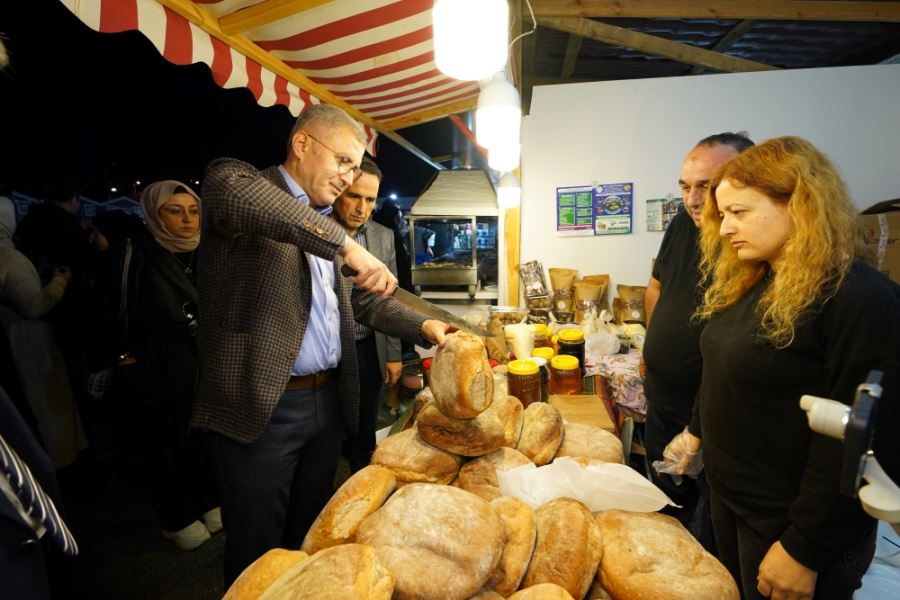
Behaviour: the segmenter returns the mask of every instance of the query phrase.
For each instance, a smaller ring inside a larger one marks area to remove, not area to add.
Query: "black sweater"
[[[863,513],[858,500],[841,496],[838,491],[843,452],[842,442],[812,433],[798,399],[805,393],[853,404],[855,390],[872,368],[884,371],[883,394],[879,404],[875,449],[879,461],[895,479],[900,475],[898,442],[900,387],[900,287],[866,265],[856,261],[835,296],[809,313],[797,328],[795,338],[788,348],[779,351],[758,338],[759,318],[754,308],[770,279],[765,277],[741,301],[710,319],[701,336],[703,375],[691,431],[702,438],[703,456],[709,483],[726,501],[752,511],[770,514],[786,514],[790,524],[779,539],[791,556],[816,571],[836,553],[872,527],[872,520]]]

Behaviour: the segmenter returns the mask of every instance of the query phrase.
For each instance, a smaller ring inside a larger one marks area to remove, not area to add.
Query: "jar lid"
[[[547,360],[551,359],[555,353],[553,348],[549,347],[538,347],[533,349],[532,354],[534,357],[538,357],[543,358]]]
[[[551,360],[551,366],[556,369],[561,370],[574,370],[579,368],[579,362],[577,357],[569,355],[556,355]]]
[[[540,367],[545,367],[548,363],[547,359],[541,357],[535,356],[533,356],[526,360],[528,360],[535,363]]]
[[[539,323],[532,323],[531,326],[536,336],[546,337],[548,329],[545,324]]]
[[[509,374],[520,375],[531,375],[539,373],[539,367],[534,361],[528,360],[513,360],[508,363],[508,370]]]
[[[567,328],[559,331],[559,339],[562,341],[573,342],[582,341],[584,338],[584,334],[581,329],[573,328]]]

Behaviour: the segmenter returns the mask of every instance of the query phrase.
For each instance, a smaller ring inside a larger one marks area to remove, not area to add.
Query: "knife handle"
[[[342,265],[340,270],[342,275],[346,277],[355,277],[358,273],[350,267],[347,264]]]

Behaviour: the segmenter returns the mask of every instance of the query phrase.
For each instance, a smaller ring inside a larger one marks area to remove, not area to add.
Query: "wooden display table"
[[[610,417],[601,397],[597,395],[590,394],[588,395],[549,395],[549,404],[558,409],[563,420],[596,426],[617,435],[616,426]]]

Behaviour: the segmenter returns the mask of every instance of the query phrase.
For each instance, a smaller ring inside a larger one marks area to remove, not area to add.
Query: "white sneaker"
[[[214,534],[222,530],[223,526],[220,507],[216,507],[206,512],[202,515],[202,519],[206,526],[206,527],[210,534]]]
[[[185,551],[194,549],[208,541],[211,537],[209,532],[204,524],[198,521],[195,521],[186,527],[176,532],[171,532],[163,531],[163,536],[168,539],[174,540],[178,548]]]

